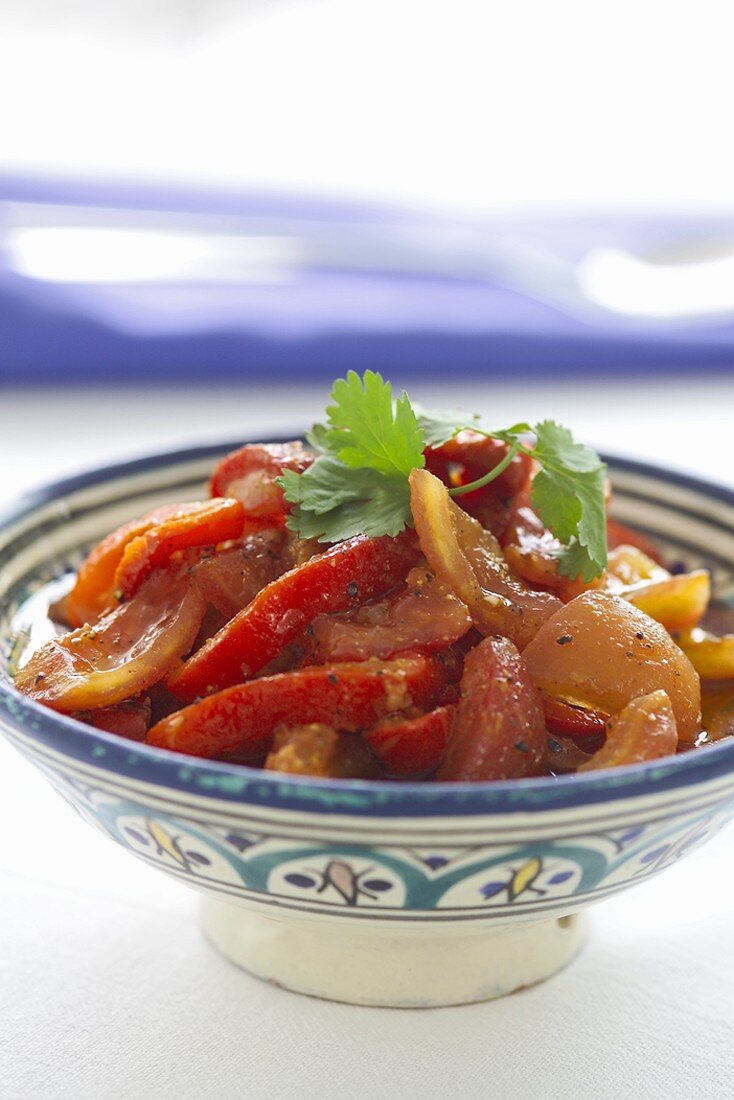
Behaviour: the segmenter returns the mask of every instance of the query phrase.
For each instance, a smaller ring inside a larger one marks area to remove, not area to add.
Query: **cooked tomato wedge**
[[[633,698],[663,689],[670,698],[681,739],[694,740],[700,724],[700,686],[698,677],[689,660],[676,645],[662,626],[623,599],[606,593],[593,591],[585,593],[571,601],[546,622],[523,653],[532,679],[542,693],[575,706],[609,715],[618,714]]]
[[[395,715],[385,718],[363,734],[364,739],[391,777],[419,777],[436,770],[444,759],[456,705],[445,705],[437,708],[425,714],[414,717]]]
[[[94,624],[101,615],[115,605],[115,574],[128,543],[154,527],[178,516],[184,515],[198,505],[186,504],[170,504],[158,508],[139,519],[134,520],[117,529],[100,542],[90,553],[79,570],[75,584],[64,603],[64,611],[70,626],[82,626],[86,623]]]
[[[507,638],[485,638],[466,658],[461,684],[461,695],[454,718],[445,760],[437,776],[438,780],[501,780],[546,774],[548,767],[548,741],[540,698],[530,679],[523,660],[514,645]]]
[[[174,662],[190,649],[203,617],[206,603],[187,578],[160,570],[151,575],[133,599],[105,617],[94,627],[83,627],[47,643],[36,652],[16,676],[16,687],[37,701],[64,713],[89,710],[112,706],[142,692],[162,678]]]
[[[405,711],[414,706],[424,709],[431,706],[447,680],[446,665],[436,657],[416,655],[385,662],[376,660],[309,668],[254,680],[228,688],[205,698],[165,718],[149,731],[147,739],[151,744],[196,756],[209,757],[237,754],[239,758],[260,759],[270,750],[274,729],[281,724],[296,725],[323,723],[340,730],[354,731],[371,726],[389,713]]]
[[[237,499],[216,499],[188,505],[188,509],[153,526],[126,544],[115,574],[115,587],[121,599],[129,599],[137,590],[145,578],[157,567],[166,565],[175,552],[210,545],[237,538],[242,534],[245,520],[243,506]]]
[[[362,660],[371,657],[389,657],[402,651],[429,651],[445,648],[468,632],[472,624],[466,606],[424,566],[414,568],[408,575],[405,587],[388,599],[337,615],[321,615],[315,619],[309,631],[313,662]]]
[[[281,526],[251,533],[234,545],[221,548],[201,560],[193,566],[191,574],[203,595],[221,614],[230,619],[253,599],[258,592],[287,569],[290,561],[288,532]]]
[[[498,543],[494,536],[452,501],[445,486],[424,468],[411,473],[411,508],[421,548],[432,570],[468,608],[474,624],[483,634],[500,634],[508,637],[522,649],[541,626],[562,604],[556,597],[548,593],[531,591],[511,576]]]
[[[101,730],[138,742],[144,742],[151,716],[151,702],[149,698],[141,700],[131,700],[112,706],[93,711],[78,712],[72,715],[78,720]]]
[[[588,761],[579,766],[578,771],[583,772],[644,762],[675,753],[678,742],[678,736],[675,718],[670,700],[664,690],[657,690],[647,695],[631,700],[617,716],[608,720],[606,742],[600,750]]]
[[[204,645],[169,682],[170,690],[184,700],[207,694],[246,679],[267,664],[323,610],[341,610],[384,594],[404,579],[417,557],[414,538],[407,532],[397,538],[374,539],[361,536],[339,543],[270,583],[219,632]]]
[[[229,454],[221,460],[215,471],[210,484],[211,497],[234,497],[241,501],[248,517],[271,518],[284,517],[289,508],[281,490],[274,482],[287,469],[302,474],[311,464],[316,457],[304,448],[300,442],[295,441],[287,444],[248,444]]]

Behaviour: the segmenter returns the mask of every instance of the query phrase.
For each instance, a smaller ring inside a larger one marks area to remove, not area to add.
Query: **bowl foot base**
[[[308,916],[275,915],[206,896],[202,900],[201,921],[204,934],[223,955],[255,976],[296,992],[345,1003],[391,1007],[434,1007],[483,1001],[499,997],[546,979],[566,965],[582,946],[585,936],[585,917],[581,914],[499,925],[457,921],[429,927],[416,921],[408,923]]]

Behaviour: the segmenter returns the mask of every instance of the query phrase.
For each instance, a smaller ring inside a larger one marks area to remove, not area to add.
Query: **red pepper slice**
[[[271,582],[239,613],[198,651],[168,682],[169,689],[181,699],[188,700],[243,681],[266,665],[322,611],[339,611],[384,594],[403,580],[416,559],[417,552],[412,532],[407,532],[396,538],[371,538],[360,536],[341,542]]]
[[[195,508],[196,504],[169,504],[156,509],[142,517],[125,524],[108,535],[90,552],[77,574],[76,583],[64,602],[64,611],[69,624],[74,627],[82,626],[86,623],[94,624],[104,612],[114,606],[115,574],[128,544],[134,539],[152,528]]]
[[[442,762],[448,743],[453,717],[456,709],[456,705],[446,705],[414,718],[390,717],[381,721],[363,734],[364,739],[384,766],[389,774],[397,777],[420,776],[435,770]]]
[[[237,754],[238,759],[260,759],[270,750],[274,729],[281,724],[292,726],[319,722],[350,733],[370,726],[389,713],[430,706],[447,681],[447,666],[436,657],[415,655],[386,662],[376,660],[308,668],[239,684],[209,696],[164,718],[148,732],[147,740],[150,744],[195,756],[210,757]]]
[[[127,543],[115,574],[115,588],[124,599],[129,599],[154,568],[167,564],[174,552],[210,545],[237,538],[242,534],[245,521],[243,505],[237,499],[217,499],[188,505],[186,510],[150,528]]]
[[[285,516],[289,508],[281,490],[274,481],[285,469],[303,473],[314,461],[315,455],[304,449],[299,441],[289,443],[265,445],[249,444],[225,456],[216,467],[210,483],[210,493],[212,497],[223,496],[237,497],[243,504],[248,517],[272,518]]]

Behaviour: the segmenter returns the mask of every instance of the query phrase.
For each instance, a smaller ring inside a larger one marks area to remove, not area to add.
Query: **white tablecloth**
[[[496,1003],[423,1012],[355,1008],[311,1000],[270,987],[230,966],[203,941],[196,924],[196,895],[114,846],[79,820],[30,766],[3,743],[0,747],[0,1097],[17,1098],[268,1098],[444,1098],[672,1100],[723,1100],[734,1095],[734,828],[661,876],[601,905],[593,914],[591,941],[580,957],[554,980]],[[82,467],[153,449],[296,423],[320,408],[322,394],[291,388],[276,393],[241,389],[170,395],[112,393],[0,394],[1,504],[16,491]],[[734,381],[700,379],[693,383],[646,385],[624,381],[581,391],[578,386],[425,389],[423,399],[482,405],[497,423],[554,414],[600,448],[641,455],[733,483]]]

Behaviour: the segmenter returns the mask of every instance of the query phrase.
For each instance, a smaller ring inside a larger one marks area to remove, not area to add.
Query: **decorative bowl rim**
[[[719,777],[734,769],[734,738],[696,751],[654,761],[588,774],[500,781],[447,783],[365,780],[337,780],[287,776],[243,765],[200,759],[116,737],[45,708],[19,693],[11,683],[0,680],[0,705],[23,734],[65,755],[130,778],[194,795],[303,811],[317,809],[340,813],[380,816],[440,816],[486,814],[564,809],[673,790]],[[102,466],[36,488],[20,495],[0,512],[0,533],[37,510],[70,493],[128,476],[211,457],[232,450],[250,440],[224,440],[161,452]],[[614,469],[663,481],[734,507],[734,489],[653,464],[607,454],[602,457]],[[282,442],[299,436],[299,431],[289,435],[266,435],[267,442]]]

